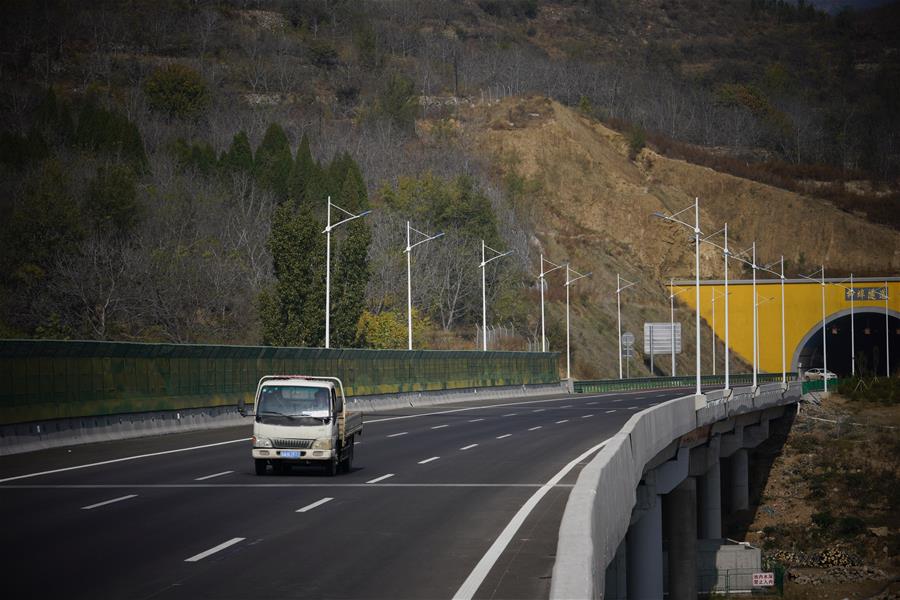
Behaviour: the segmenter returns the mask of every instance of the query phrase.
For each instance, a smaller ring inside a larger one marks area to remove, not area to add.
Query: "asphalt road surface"
[[[587,394],[461,403],[367,415],[351,473],[328,478],[316,468],[298,468],[286,475],[255,476],[250,451],[251,420],[241,427],[54,449],[0,458],[0,503],[3,513],[2,540],[3,590],[6,598],[240,599],[335,598],[547,598],[560,521],[569,493],[581,469],[608,439],[638,410],[690,392],[653,390],[627,393]]]

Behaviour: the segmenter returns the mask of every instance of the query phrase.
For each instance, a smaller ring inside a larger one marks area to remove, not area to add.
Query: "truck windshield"
[[[257,413],[261,415],[270,415],[284,417],[303,417],[326,418],[330,416],[330,394],[327,389],[318,387],[290,386],[265,386],[261,389]]]

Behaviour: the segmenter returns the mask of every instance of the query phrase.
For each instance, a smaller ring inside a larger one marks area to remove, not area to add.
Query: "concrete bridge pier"
[[[740,448],[731,456],[730,465],[730,506],[732,511],[737,511],[749,509],[749,457],[747,448]]]
[[[651,495],[652,506],[648,507],[630,527],[627,536],[627,589],[629,598],[662,598],[664,589],[662,536],[662,499],[650,491],[645,486],[641,486],[647,495]]]
[[[695,600],[697,596],[697,487],[695,478],[689,477],[663,498],[663,524],[668,544],[668,599],[673,600]]]

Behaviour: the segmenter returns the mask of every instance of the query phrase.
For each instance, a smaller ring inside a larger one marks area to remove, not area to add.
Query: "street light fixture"
[[[888,284],[885,280],[884,285],[883,295],[885,310],[885,331],[886,353],[886,376],[890,378],[890,350],[889,327]]]
[[[570,371],[570,331],[569,288],[572,284],[580,279],[590,276],[593,273],[582,274],[570,268],[569,264],[565,263],[566,273],[566,281],[565,285],[566,291],[566,346],[567,364],[566,377],[568,380],[571,376]],[[570,273],[574,273],[578,276],[574,278],[570,278]]]
[[[696,315],[695,319],[696,339],[696,364],[695,368],[696,374],[696,395],[701,395],[701,359],[700,336],[700,290],[699,286],[700,274],[700,248],[701,230],[699,224],[699,198],[695,197],[693,205],[685,208],[671,215],[667,215],[657,212],[654,215],[665,220],[676,223],[693,230],[695,246],[695,297]],[[681,214],[691,209],[689,208],[693,208],[695,217],[693,226],[677,218]]]
[[[622,354],[621,337],[622,339],[621,322],[621,307],[620,296],[622,291],[637,284],[634,282],[628,281],[617,274],[617,288],[616,292],[617,298],[617,311],[618,333],[618,343],[619,379],[623,379]],[[628,284],[623,287],[621,282],[625,282]]]
[[[413,329],[412,324],[411,282],[411,250],[417,246],[441,237],[445,234],[442,232],[432,236],[411,227],[409,220],[406,225],[407,240],[407,244],[404,250],[407,260],[407,285],[408,307],[408,350],[412,350]],[[423,238],[415,243],[411,243],[411,233],[414,232]]]
[[[686,291],[686,287],[676,293],[673,293],[674,284],[674,280],[670,278],[670,291],[669,295],[670,303],[670,321],[671,355],[671,376],[676,377],[675,337],[674,316],[674,298],[678,295]]]
[[[752,386],[755,390],[757,387],[758,363],[758,313],[757,311],[758,305],[756,301],[757,295],[757,278],[756,273],[760,266],[756,264],[756,242],[754,241],[750,248],[736,254],[729,254],[734,258],[752,267],[752,287],[753,309],[752,313],[753,321],[753,357]],[[742,255],[746,255],[749,249],[751,256],[751,260],[747,261]]]
[[[834,284],[834,285],[850,292],[851,314],[851,375],[855,378],[856,372],[855,341],[855,293],[853,287],[853,274],[851,273],[849,277],[842,280]],[[841,284],[849,280],[850,287],[849,288]]]
[[[724,389],[728,390],[730,386],[730,350],[729,327],[730,318],[729,311],[729,256],[731,255],[728,244],[728,225],[726,222],[723,229],[706,237],[703,241],[713,246],[722,250],[724,258],[725,302],[725,378]],[[724,232],[724,246],[721,246],[709,240],[719,234]]]
[[[785,310],[784,287],[785,280],[784,269],[784,256],[782,255],[779,260],[760,268],[761,269],[779,277],[780,281],[781,303],[781,344],[782,366],[782,383],[786,386],[786,357],[785,334]],[[780,264],[780,272],[775,272],[770,268],[777,264]]]
[[[327,235],[326,252],[326,293],[325,316],[325,349],[330,348],[330,267],[331,245],[331,231],[341,225],[348,222],[365,216],[371,213],[371,210],[367,210],[356,215],[331,202],[331,196],[327,196],[327,221],[326,228],[322,231]],[[331,224],[331,212],[332,206],[348,216],[339,222]]]
[[[486,245],[484,240],[482,240],[482,252],[481,250],[482,259],[479,267],[482,271],[482,300],[483,324],[482,328],[483,346],[483,351],[487,351],[486,318],[486,292],[485,269],[486,265],[495,260],[503,257],[512,253],[513,251],[501,252]],[[492,251],[495,255],[489,259],[486,259],[486,250]]]
[[[717,344],[716,339],[717,337],[715,331],[716,322],[715,309],[715,302],[717,298],[723,298],[727,295],[725,293],[717,294],[716,293],[714,288],[711,288],[711,295],[712,317],[712,375],[716,376],[716,346]]]
[[[824,387],[825,394],[828,390],[827,365],[827,347],[826,324],[825,284],[825,277],[824,264],[820,269],[808,275],[799,275],[803,278],[816,281],[813,275],[820,274],[821,296],[822,322],[823,361],[823,369],[825,373],[823,377]]]
[[[547,351],[546,343],[545,326],[544,294],[545,280],[545,276],[550,273],[565,266],[557,264],[545,259],[541,253],[540,258],[540,273],[539,277],[541,304],[541,325],[542,347],[542,353]],[[552,268],[548,270],[544,271],[544,264],[545,262],[552,266]]]

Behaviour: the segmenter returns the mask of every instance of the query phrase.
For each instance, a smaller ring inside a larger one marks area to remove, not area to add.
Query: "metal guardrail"
[[[579,393],[596,393],[637,390],[688,387],[694,386],[696,381],[695,376],[686,376],[684,377],[659,377],[601,380],[587,380],[574,382],[574,392]],[[730,383],[732,387],[752,385],[752,374],[742,374],[730,374]],[[714,375],[702,375],[701,380],[701,385],[705,386],[724,385],[724,376]],[[781,374],[770,374],[757,374],[757,384],[781,382],[782,378]],[[795,381],[797,375],[794,371],[787,374],[788,381]]]
[[[321,374],[340,377],[347,385],[347,394],[351,396],[518,385],[559,383],[557,352],[412,351],[158,344],[111,342],[26,340],[0,340],[0,424],[78,417],[236,405],[240,398],[250,402],[260,376],[275,374]]]

